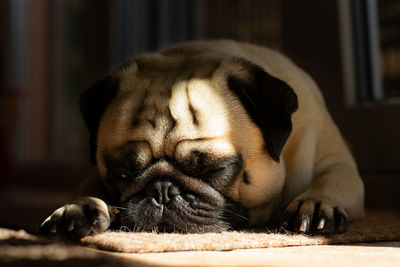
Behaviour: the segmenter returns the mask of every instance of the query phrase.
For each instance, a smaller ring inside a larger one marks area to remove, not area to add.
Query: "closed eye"
[[[224,167],[220,167],[215,169],[206,169],[204,170],[199,174],[200,178],[207,176],[209,176],[220,172],[226,169],[228,167],[226,166],[222,166]]]
[[[179,165],[182,171],[187,175],[198,178],[203,180],[209,184],[217,190],[221,190],[232,182],[238,174],[242,168],[242,159],[240,155],[225,157],[217,158],[210,155],[206,153],[202,153],[198,151],[194,151],[183,163]]]
[[[237,157],[226,158],[223,163],[220,167],[206,170],[199,178],[200,178],[208,183],[215,189],[222,192],[228,185],[232,183],[240,172],[242,168],[242,161],[240,156],[235,156]]]

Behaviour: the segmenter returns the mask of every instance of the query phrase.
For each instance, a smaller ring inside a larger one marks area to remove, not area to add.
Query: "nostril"
[[[152,197],[153,198],[159,203],[161,203],[162,202],[161,185],[160,183],[156,182],[147,187],[146,192],[148,197]]]
[[[148,185],[146,192],[148,197],[152,197],[153,198],[160,204],[166,204],[175,196],[180,194],[181,193],[179,187],[167,180],[167,181],[158,180],[149,186]]]

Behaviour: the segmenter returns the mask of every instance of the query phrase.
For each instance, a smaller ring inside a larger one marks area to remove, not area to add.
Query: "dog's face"
[[[113,75],[96,84],[82,95],[81,110],[90,133],[92,158],[102,179],[119,203],[127,209],[121,215],[121,223],[134,230],[152,230],[190,232],[208,232],[240,227],[257,222],[263,216],[260,212],[280,191],[284,182],[284,169],[279,162],[280,153],[291,131],[290,115],[297,109],[297,97],[289,86],[268,74],[264,70],[242,58],[225,57],[191,49],[180,48],[165,50],[156,54],[145,55],[126,65]]]

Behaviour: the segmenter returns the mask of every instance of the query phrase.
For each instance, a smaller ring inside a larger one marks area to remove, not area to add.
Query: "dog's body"
[[[65,235],[74,234],[78,237],[104,231],[113,219],[113,209],[105,204],[122,206],[120,223],[134,230],[160,230],[188,232],[221,231],[230,228],[265,225],[283,216],[283,225],[291,231],[328,234],[345,230],[347,220],[362,217],[364,195],[363,186],[354,161],[328,112],[318,87],[309,76],[278,52],[252,45],[230,41],[209,41],[184,44],[139,57],[83,94],[81,109],[91,137],[92,158],[96,164],[96,173],[82,187],[82,195],[95,196],[99,198],[83,198],[58,210],[41,225],[41,232],[45,234]]]

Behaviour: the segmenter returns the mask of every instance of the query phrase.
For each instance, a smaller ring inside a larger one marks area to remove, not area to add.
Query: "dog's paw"
[[[283,228],[290,231],[298,233],[322,235],[329,235],[337,233],[342,233],[346,231],[348,226],[348,218],[346,212],[341,207],[331,204],[327,201],[320,200],[315,198],[299,198],[290,203],[283,214],[282,223]]]
[[[97,198],[89,197],[84,197],[74,203],[65,205],[53,212],[41,225],[39,229],[39,233],[40,235],[52,238],[58,238],[65,241],[77,241],[84,237],[93,234],[103,233],[110,226],[110,217],[107,206],[104,201]]]

